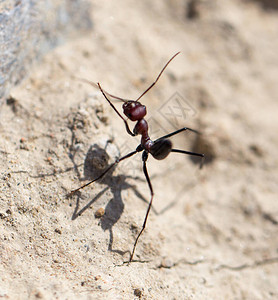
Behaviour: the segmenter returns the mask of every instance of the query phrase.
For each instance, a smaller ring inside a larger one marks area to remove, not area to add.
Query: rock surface
[[[31,67],[32,62],[36,61],[44,54],[59,44],[64,43],[66,39],[83,33],[92,27],[89,11],[89,2],[84,0],[47,0],[43,1],[21,0],[0,1],[0,104],[3,104],[3,99],[8,93],[10,88],[23,80]]]

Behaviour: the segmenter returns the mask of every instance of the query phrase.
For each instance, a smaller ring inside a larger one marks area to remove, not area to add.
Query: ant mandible
[[[125,99],[112,95],[104,90],[99,83],[96,84],[90,81],[81,79],[95,87],[99,88],[105,98],[113,109],[124,122],[128,134],[132,136],[141,135],[141,142],[135,150],[118,159],[107,168],[100,176],[84,185],[70,192],[71,195],[103,177],[107,173],[116,165],[120,162],[142,151],[143,171],[150,189],[151,197],[145,217],[142,227],[134,243],[130,258],[129,263],[132,261],[138,241],[146,226],[149,213],[151,208],[154,195],[153,188],[148,173],[146,164],[149,153],[156,159],[159,160],[165,159],[171,152],[181,153],[196,156],[202,157],[200,168],[203,166],[204,154],[197,153],[183,150],[175,149],[172,148],[172,143],[169,138],[181,132],[188,130],[198,134],[200,133],[192,128],[185,127],[163,136],[153,141],[150,138],[148,134],[148,123],[144,118],[147,113],[146,106],[141,104],[138,100],[142,98],[157,82],[168,65],[180,52],[178,52],[168,61],[159,74],[154,82],[135,100],[131,100]],[[137,122],[132,132],[129,127],[127,121],[120,113],[109,99],[108,96],[123,102],[123,113],[131,121]]]

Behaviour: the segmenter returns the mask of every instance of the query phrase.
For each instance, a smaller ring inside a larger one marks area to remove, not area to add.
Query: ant
[[[201,157],[202,159],[200,164],[200,168],[202,167],[204,159],[204,154],[181,150],[172,148],[172,143],[169,138],[179,133],[187,130],[199,134],[199,132],[191,128],[185,127],[163,136],[153,141],[151,139],[148,134],[148,123],[144,118],[147,113],[146,106],[141,104],[138,100],[142,98],[157,82],[164,71],[169,64],[180,52],[178,52],[168,61],[159,74],[154,82],[135,100],[131,100],[125,99],[112,95],[104,90],[103,90],[99,82],[96,84],[90,81],[82,79],[82,81],[86,82],[95,87],[98,87],[105,98],[113,109],[124,122],[127,133],[132,136],[141,135],[141,142],[135,150],[118,159],[113,163],[98,177],[84,185],[70,192],[71,195],[103,177],[106,174],[116,165],[120,162],[142,151],[143,171],[149,187],[151,197],[142,227],[134,243],[132,252],[130,256],[129,263],[132,261],[138,241],[145,228],[150,210],[152,205],[154,194],[153,189],[147,169],[146,163],[150,153],[156,160],[163,160],[172,152]],[[123,112],[126,117],[133,122],[137,122],[132,132],[127,122],[127,121],[120,113],[109,99],[108,96],[123,102]]]

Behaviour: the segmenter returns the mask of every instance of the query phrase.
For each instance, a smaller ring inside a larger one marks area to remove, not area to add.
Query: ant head
[[[143,119],[147,112],[146,110],[146,106],[137,101],[133,101],[132,100],[125,102],[123,105],[123,111],[126,116],[132,121],[135,121]]]
[[[172,142],[168,139],[160,139],[162,140],[155,141],[153,145],[151,146],[150,151],[150,152],[155,159],[160,160],[161,160],[167,157],[171,151],[172,149]]]

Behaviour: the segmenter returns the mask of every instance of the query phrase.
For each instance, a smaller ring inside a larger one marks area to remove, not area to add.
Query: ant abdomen
[[[132,101],[128,101],[123,104],[123,111],[126,116],[132,121],[142,120],[147,113],[146,108],[146,106],[141,104],[140,102]]]
[[[162,140],[155,141],[151,147],[150,150],[150,152],[154,158],[158,160],[162,160],[168,156],[172,149],[172,142],[168,139],[160,139]]]

